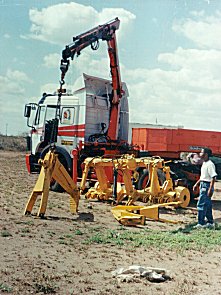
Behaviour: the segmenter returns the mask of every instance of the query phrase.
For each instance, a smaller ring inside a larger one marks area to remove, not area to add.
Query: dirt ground
[[[125,246],[111,244],[89,244],[84,242],[90,235],[100,229],[114,229],[118,230],[122,227],[113,217],[110,211],[111,206],[104,203],[92,202],[92,209],[88,207],[88,202],[82,198],[80,202],[79,213],[76,217],[69,213],[69,199],[66,193],[61,194],[50,192],[48,207],[46,213],[47,219],[40,219],[34,216],[23,216],[25,205],[36,180],[37,175],[28,175],[25,165],[25,153],[0,151],[0,254],[0,294],[98,294],[102,295],[109,294],[165,294],[169,295],[184,294],[221,294],[221,247],[207,253],[190,250],[179,253],[174,250],[141,247],[133,248],[129,245]],[[171,272],[172,280],[161,283],[152,283],[144,279],[139,279],[131,283],[125,282],[119,283],[110,273],[118,267],[134,265],[133,264],[145,266],[165,268]],[[165,231],[177,228],[181,225],[156,222],[148,222],[145,227]],[[215,192],[214,201],[214,214],[216,222],[220,222],[221,192]],[[195,221],[196,217],[190,210],[184,214],[180,214],[176,217],[186,223]],[[143,228],[128,228],[132,231],[139,231]],[[216,183],[216,189],[221,188],[220,183]],[[37,203],[33,214],[37,212],[38,206]]]

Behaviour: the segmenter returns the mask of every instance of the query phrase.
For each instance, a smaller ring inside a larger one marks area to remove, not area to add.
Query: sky
[[[67,1],[59,0],[0,0],[0,87],[1,91],[0,100],[0,133],[10,135],[20,135],[28,130],[24,116],[24,105],[29,102],[37,102],[43,92],[54,92],[59,86],[60,71],[59,69],[62,49],[72,41],[72,37],[77,35],[117,17],[121,20],[120,28],[117,32],[117,39],[122,80],[126,82],[129,92],[130,122],[158,124],[181,126],[190,129],[212,130],[221,131],[221,0],[86,0]],[[83,73],[110,79],[109,61],[105,42],[101,42],[100,47],[96,52],[87,47],[76,60],[72,62],[66,77],[67,88],[74,89],[78,86]]]

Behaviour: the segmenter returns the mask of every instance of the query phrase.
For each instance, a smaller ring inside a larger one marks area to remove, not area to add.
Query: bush
[[[22,136],[8,136],[0,135],[0,150],[11,151],[26,151],[26,138]]]

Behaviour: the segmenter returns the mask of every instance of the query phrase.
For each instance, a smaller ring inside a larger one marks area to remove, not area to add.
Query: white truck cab
[[[37,104],[30,103],[25,106],[25,115],[28,119],[28,125],[31,129],[28,139],[28,147],[31,153],[26,156],[26,162],[29,173],[39,172],[38,158],[43,158],[51,145],[55,144],[57,153],[59,154],[59,158],[68,171],[71,173],[72,167],[72,149],[80,149],[84,157],[94,155],[97,153],[102,153],[102,149],[97,148],[96,153],[90,143],[98,143],[107,145],[108,140],[107,133],[110,117],[110,98],[112,94],[112,86],[111,81],[83,74],[84,86],[70,93],[64,93],[61,98],[61,103],[59,107],[59,115],[56,119],[56,114],[58,95],[57,93],[51,94],[44,93],[42,97]],[[118,140],[127,143],[128,139],[129,118],[128,101],[128,91],[125,83],[122,84],[123,94],[120,103],[120,112],[119,121]],[[31,117],[33,120],[31,123]]]

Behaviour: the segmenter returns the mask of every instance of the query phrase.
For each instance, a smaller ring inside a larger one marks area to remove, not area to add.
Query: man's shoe
[[[195,229],[203,229],[204,227],[204,225],[198,224],[193,227]]]
[[[205,223],[207,224],[203,225],[203,228],[211,229],[215,229],[215,227],[214,223]]]

